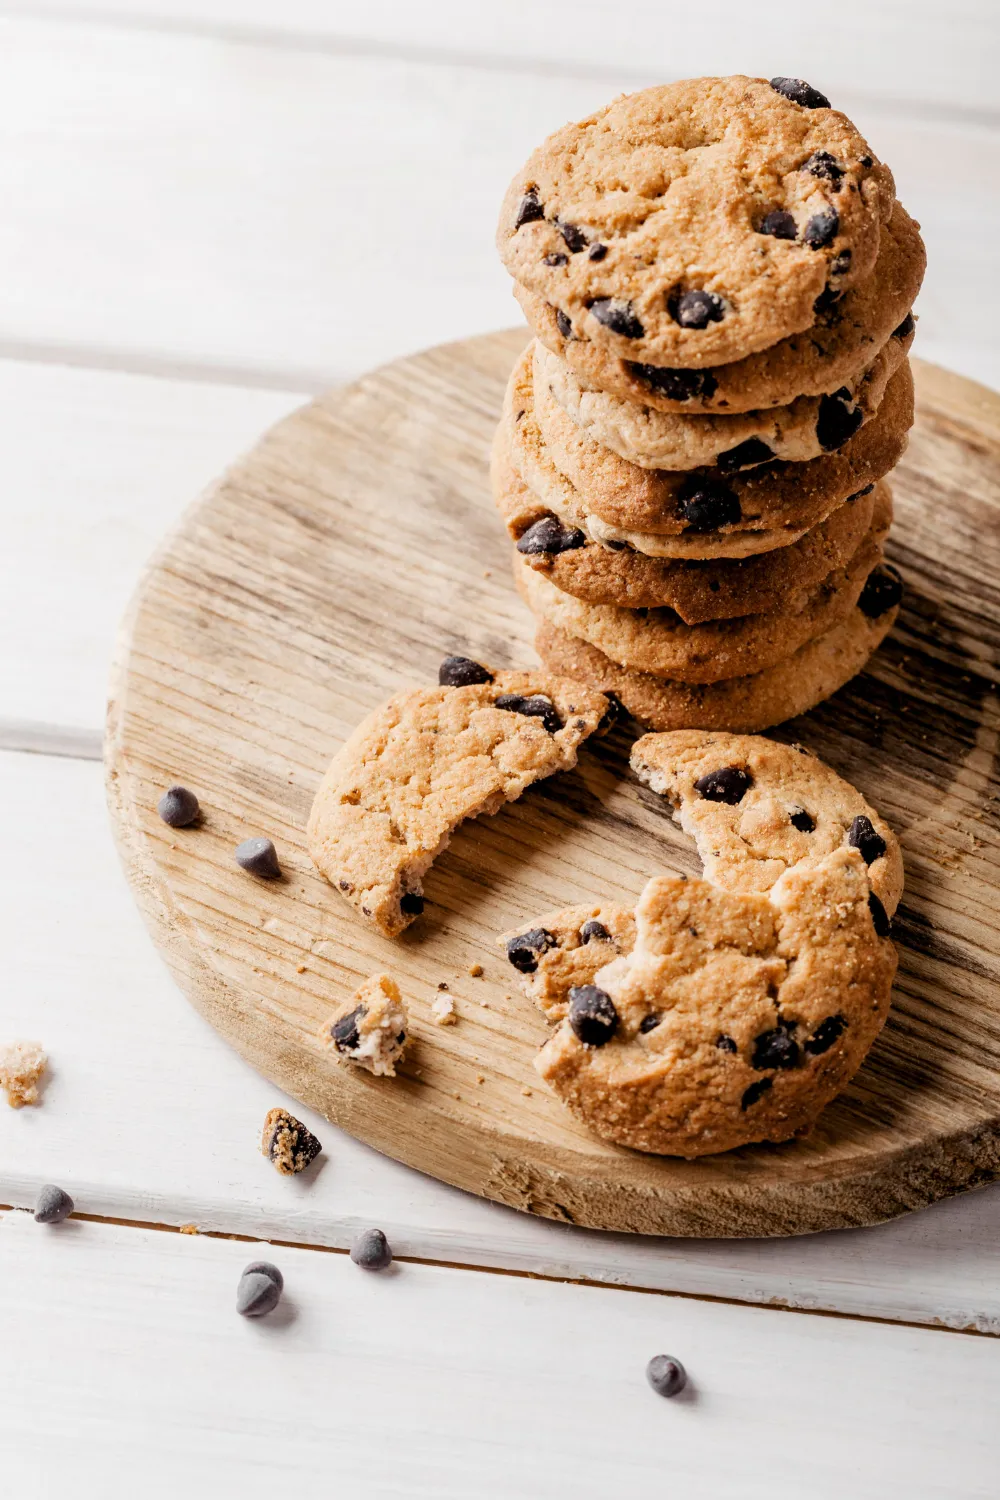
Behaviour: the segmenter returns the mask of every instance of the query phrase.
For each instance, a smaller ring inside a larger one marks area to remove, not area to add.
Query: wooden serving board
[[[573,1121],[533,1072],[532,1057],[547,1030],[495,944],[496,934],[570,902],[634,897],[657,869],[698,870],[697,858],[660,800],[628,772],[629,728],[585,747],[577,771],[539,785],[494,817],[464,825],[426,879],[426,913],[395,943],[367,929],[311,866],[302,835],[313,793],[328,761],[356,723],[397,688],[435,681],[440,657],[457,651],[499,666],[533,662],[531,621],[510,580],[509,544],[488,497],[487,454],[508,371],[526,336],[523,329],[445,346],[393,364],[292,414],[196,503],[150,565],[123,628],[109,715],[107,762],[112,818],[134,893],[178,982],[206,1018],[264,1075],[379,1150],[448,1182],[520,1209],[584,1225],[672,1235],[779,1235],[879,1221],[1000,1175],[1000,831],[997,670],[1000,635],[1000,397],[933,367],[917,365],[918,422],[895,484],[898,518],[889,549],[908,582],[901,621],[864,676],[780,735],[800,739],[864,792],[901,834],[908,884],[895,927],[901,959],[892,1017],[863,1069],[806,1140],[687,1162],[614,1149]],[[330,1060],[315,1043],[316,1027],[364,975],[381,968],[396,975],[410,1007],[414,1044],[397,1079],[376,1079]],[[252,833],[272,836],[287,875],[280,883],[258,882],[235,867],[232,848]],[[206,815],[200,827],[171,831],[156,816],[157,797],[175,780],[196,790]],[[429,1008],[445,983],[461,1017],[454,1028],[434,1026]],[[149,1014],[149,1047],[156,1048],[157,1015]]]

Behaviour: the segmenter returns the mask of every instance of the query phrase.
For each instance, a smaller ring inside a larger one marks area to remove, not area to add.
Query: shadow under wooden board
[[[178,982],[210,1022],[261,1072],[362,1140],[435,1177],[520,1209],[589,1226],[674,1235],[778,1235],[875,1222],[1000,1176],[1000,831],[997,664],[1000,635],[1000,397],[933,367],[917,365],[918,421],[895,483],[897,522],[889,548],[908,584],[899,624],[866,673],[817,710],[777,732],[805,743],[862,790],[901,834],[907,887],[894,930],[901,960],[891,1020],[860,1073],[807,1139],[688,1162],[615,1149],[588,1134],[547,1091],[531,1065],[547,1025],[516,986],[495,937],[557,905],[635,896],[658,869],[699,870],[696,855],[660,800],[628,772],[629,727],[584,747],[577,770],[539,785],[494,817],[465,824],[429,873],[425,914],[396,942],[370,931],[311,866],[302,835],[313,793],[329,760],[356,723],[396,689],[435,681],[440,657],[455,651],[501,666],[533,662],[531,621],[511,582],[508,542],[489,499],[487,453],[507,374],[526,334],[518,330],[433,349],[329,394],[280,423],[191,509],[150,565],[122,630],[109,722],[107,761],[112,818],[134,893]],[[323,1055],[314,1036],[328,1012],[370,972],[394,973],[410,1006],[414,1043],[396,1079],[373,1078]],[[233,864],[234,844],[253,833],[273,836],[287,877],[257,882]],[[172,831],[157,818],[156,799],[175,780],[196,790],[206,814],[200,827]],[[429,1011],[442,983],[457,1002],[458,1025],[438,1028]]]

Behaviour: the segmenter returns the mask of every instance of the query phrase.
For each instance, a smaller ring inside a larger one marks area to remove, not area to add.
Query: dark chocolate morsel
[[[493,675],[486,667],[471,659],[461,656],[448,656],[441,663],[438,674],[439,685],[453,687],[462,687],[472,685],[491,683],[494,679]]]
[[[700,533],[712,531],[724,526],[739,524],[742,514],[739,498],[735,492],[725,484],[701,478],[696,475],[684,481],[677,493],[677,508],[689,531]]]
[[[751,1062],[752,1067],[759,1070],[770,1069],[785,1069],[795,1067],[799,1061],[799,1045],[783,1025],[771,1030],[759,1034],[754,1040]]]
[[[521,973],[533,973],[537,968],[537,957],[556,945],[554,936],[546,929],[540,928],[531,930],[507,940],[506,953],[509,962]]]
[[[248,1264],[240,1275],[244,1276],[260,1274],[273,1281],[280,1291],[284,1289],[284,1282],[283,1275],[279,1268],[272,1263],[265,1261],[255,1261]]]
[[[807,159],[803,164],[800,170],[830,182],[834,192],[839,191],[841,179],[844,175],[845,169],[839,161],[830,153],[824,150],[819,150]]]
[[[728,766],[706,774],[695,781],[694,789],[703,799],[737,806],[753,783],[753,777],[746,769],[736,766]]]
[[[673,319],[682,327],[697,330],[704,329],[711,322],[717,322],[723,318],[725,310],[724,300],[715,293],[701,289],[691,289],[669,300],[668,309]]]
[[[281,1297],[281,1288],[273,1278],[262,1272],[252,1271],[242,1275],[238,1284],[237,1297],[237,1310],[240,1315],[248,1317],[258,1317],[266,1315],[276,1307]]]
[[[911,311],[903,320],[893,332],[892,336],[901,340],[909,337],[913,332],[915,328],[915,320]]]
[[[889,610],[899,604],[903,593],[902,579],[896,569],[882,562],[869,575],[862,590],[858,603],[861,610],[868,618],[875,619],[879,618]]]
[[[577,253],[586,248],[589,242],[584,232],[578,226],[557,219],[556,224],[567,246],[572,253]]]
[[[568,256],[564,253],[556,252],[548,254],[543,257],[544,264],[551,267],[556,267],[568,264]]]
[[[839,215],[835,209],[829,208],[811,217],[807,222],[803,235],[803,241],[813,249],[823,248],[835,238],[839,230]]]
[[[758,233],[784,240],[794,241],[797,236],[797,227],[796,222],[792,214],[786,210],[774,209],[765,216],[758,227]]]
[[[421,914],[425,905],[425,899],[421,894],[414,892],[406,892],[400,899],[400,910],[404,915],[417,916]]]
[[[627,368],[634,377],[668,399],[680,402],[695,398],[710,399],[717,389],[717,380],[711,370],[687,369],[675,369],[628,361]]]
[[[556,733],[562,726],[562,721],[552,701],[543,695],[526,696],[518,694],[503,694],[494,701],[494,706],[498,709],[515,713],[523,716],[541,719],[544,728],[550,733]]]
[[[873,892],[869,894],[868,903],[877,937],[886,938],[890,935],[891,925],[890,919],[881,900]]]
[[[873,158],[869,155],[864,155],[858,160],[861,166],[866,169],[870,169],[873,165]]]
[[[825,1018],[816,1029],[811,1037],[803,1043],[803,1051],[812,1056],[821,1055],[830,1049],[846,1029],[847,1023],[844,1017],[838,1013]]]
[[[745,1111],[757,1102],[772,1086],[772,1080],[766,1077],[757,1080],[750,1084],[743,1094],[741,1100],[741,1110]]]
[[[266,879],[277,879],[282,875],[274,844],[270,839],[258,835],[241,842],[234,851],[234,858],[240,867],[253,875]]]
[[[588,259],[594,262],[598,262],[602,260],[606,257],[608,248],[604,243],[596,243],[588,250]]]
[[[715,1045],[718,1050],[731,1054],[736,1054],[738,1050],[736,1041],[729,1035],[723,1034],[718,1037]]]
[[[367,1013],[367,1006],[360,1005],[352,1011],[335,1022],[330,1031],[331,1040],[338,1051],[348,1053],[354,1050],[359,1046],[360,1040],[358,1025]]]
[[[619,1019],[613,1000],[606,992],[594,985],[584,985],[571,988],[569,994],[570,1004],[568,1016],[570,1027],[583,1045],[598,1047],[605,1045],[615,1033]]]
[[[858,430],[864,422],[864,412],[853,403],[849,390],[844,387],[834,393],[822,396],[820,400],[816,428],[817,440],[824,451],[830,452],[842,447]]]
[[[563,338],[568,340],[574,338],[571,320],[561,309],[556,309],[555,314],[556,322],[559,333]]]
[[[515,231],[527,223],[539,220],[544,218],[544,207],[538,197],[536,188],[530,187],[521,198],[515,217],[514,226]]]
[[[644,337],[644,327],[634,311],[631,303],[609,298],[599,298],[590,303],[589,310],[596,320],[611,331],[625,338],[634,339]]]
[[[605,926],[595,919],[589,919],[580,930],[580,937],[584,945],[592,940],[603,941],[610,941],[610,934]]]
[[[773,450],[759,438],[752,437],[717,456],[715,465],[723,472],[731,472],[768,462],[775,457]]]
[[[640,1034],[647,1034],[653,1030],[660,1024],[662,1017],[659,1013],[653,1013],[644,1017],[640,1023],[639,1028]]]
[[[160,799],[157,805],[158,816],[168,825],[176,828],[189,826],[197,820],[200,814],[200,806],[196,795],[183,786],[176,785],[169,788]]]
[[[830,100],[819,91],[801,79],[779,76],[769,80],[771,87],[786,98],[806,108],[830,107]]]
[[[391,1264],[393,1257],[387,1238],[382,1230],[374,1228],[364,1230],[355,1237],[350,1250],[350,1259],[361,1268],[368,1270],[384,1270]]]
[[[47,1224],[60,1223],[73,1212],[74,1202],[70,1195],[56,1185],[49,1184],[42,1187],[36,1200],[34,1215],[36,1222]]]
[[[666,1355],[659,1355],[652,1358],[647,1365],[646,1373],[649,1384],[656,1393],[667,1398],[675,1396],[683,1390],[687,1383],[687,1376],[683,1365],[678,1360]]]
[[[880,836],[869,818],[864,814],[855,816],[850,826],[847,839],[848,845],[858,849],[866,865],[870,866],[874,861],[885,854],[887,846],[885,840]]]
[[[564,526],[555,515],[547,515],[532,524],[516,542],[517,551],[524,555],[534,555],[557,554],[586,545],[586,537],[581,529]]]
[[[810,833],[814,831],[815,827],[815,821],[808,811],[804,809],[796,809],[790,816],[790,823],[799,831],[805,833]]]

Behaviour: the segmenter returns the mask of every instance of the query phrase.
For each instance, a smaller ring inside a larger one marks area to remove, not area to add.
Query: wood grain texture
[[[545,1026],[492,955],[495,935],[558,903],[634,894],[658,867],[696,869],[695,856],[656,798],[629,778],[624,731],[585,752],[577,772],[537,788],[495,818],[466,826],[429,876],[425,918],[394,944],[362,928],[311,867],[301,836],[313,789],[332,754],[358,719],[399,686],[432,680],[440,656],[457,649],[499,665],[530,660],[530,623],[509,582],[506,544],[487,497],[486,453],[506,374],[524,335],[520,331],[443,347],[388,367],[286,419],[194,508],[154,561],[126,623],[108,733],[111,808],[132,884],[158,942],[186,993],[249,1060],[290,1092],[385,1152],[455,1184],[534,1213],[599,1227],[684,1235],[771,1235],[874,1222],[1000,1175],[998,860],[996,651],[999,637],[996,484],[1000,400],[927,366],[919,370],[920,415],[910,452],[898,476],[894,551],[910,589],[901,624],[867,675],[789,730],[862,789],[899,832],[907,865],[908,889],[897,925],[902,958],[893,1017],[861,1074],[806,1141],[690,1163],[642,1157],[595,1141],[548,1096],[530,1066]],[[313,1033],[330,1009],[367,971],[394,971],[412,1008],[416,1043],[404,1075],[394,1081],[359,1076],[320,1056]],[[474,961],[486,962],[481,999],[453,1030],[430,1025],[430,1000]],[[231,863],[234,843],[258,831],[274,836],[288,876],[280,886],[254,884]],[[207,812],[203,828],[172,833],[155,817],[156,796],[173,779],[193,787]]]

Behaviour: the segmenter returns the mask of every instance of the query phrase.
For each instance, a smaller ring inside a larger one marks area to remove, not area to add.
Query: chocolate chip
[[[556,224],[567,246],[572,253],[577,253],[585,249],[589,243],[586,234],[577,226],[571,223],[564,222],[557,219]]]
[[[242,841],[234,851],[234,857],[238,865],[247,872],[264,879],[278,879],[282,874],[273,842],[266,837],[258,836]]]
[[[544,264],[551,267],[556,267],[568,264],[568,257],[565,253],[556,252],[548,254],[543,257]]]
[[[901,340],[908,338],[914,332],[915,326],[915,320],[911,311],[903,320],[893,332],[892,336]]]
[[[632,375],[668,399],[680,402],[695,398],[710,399],[717,389],[717,380],[711,370],[675,369],[628,361],[627,368]]]
[[[786,210],[775,209],[769,211],[758,227],[758,233],[784,240],[794,241],[797,236],[797,224],[792,214]]]
[[[850,267],[852,258],[852,251],[848,248],[839,252],[830,265],[830,274],[833,276],[841,276],[847,273]]]
[[[644,1017],[640,1023],[638,1031],[642,1034],[647,1034],[658,1027],[662,1020],[662,1016],[657,1013],[653,1013]]]
[[[295,1175],[309,1166],[322,1150],[321,1142],[305,1125],[285,1109],[277,1108],[270,1111],[266,1117],[261,1144],[262,1151],[282,1175]]]
[[[530,930],[509,940],[506,945],[507,960],[521,973],[532,973],[536,971],[538,957],[556,945],[556,941],[552,933],[544,928]]]
[[[200,817],[200,806],[196,795],[183,786],[176,785],[169,788],[160,799],[157,805],[158,816],[168,825],[176,828],[189,826]]]
[[[527,223],[539,220],[544,218],[544,207],[538,197],[537,188],[531,187],[525,193],[521,199],[516,214],[514,224],[515,231]]]
[[[562,726],[562,721],[555,707],[549,699],[542,695],[525,696],[518,694],[503,694],[494,701],[495,708],[529,717],[541,719],[544,728],[550,733],[555,734]]]
[[[826,96],[803,80],[795,78],[778,76],[770,79],[770,86],[784,97],[806,108],[830,107],[830,102]]]
[[[840,183],[846,170],[837,159],[829,152],[821,150],[810,156],[800,169],[814,177],[827,180],[832,184],[832,191],[837,192],[840,188]]]
[[[238,1285],[236,1306],[238,1314],[248,1317],[261,1317],[272,1311],[277,1306],[283,1289],[271,1276],[259,1271],[251,1271],[242,1275]]]
[[[745,1111],[757,1102],[772,1086],[772,1080],[768,1078],[762,1078],[750,1084],[743,1094],[741,1100],[741,1110]]]
[[[722,472],[732,472],[748,467],[767,462],[775,457],[773,450],[759,438],[752,437],[717,456],[716,465]]]
[[[843,1015],[835,1014],[825,1019],[816,1029],[812,1036],[803,1043],[803,1051],[812,1056],[820,1055],[830,1049],[839,1038],[846,1028],[847,1023]]]
[[[808,811],[801,809],[796,809],[790,816],[790,823],[799,831],[805,833],[810,833],[814,831],[815,827],[815,821]]]
[[[350,1251],[350,1259],[360,1267],[367,1270],[378,1271],[386,1269],[392,1262],[392,1252],[386,1237],[381,1229],[371,1228],[363,1231],[354,1239]]]
[[[870,169],[873,164],[873,158],[869,155],[864,155],[858,160],[861,166],[866,169]]]
[[[414,892],[406,892],[400,899],[400,910],[403,914],[411,916],[418,916],[424,911],[425,899],[421,894]]]
[[[692,289],[668,301],[668,309],[673,319],[682,327],[694,330],[704,329],[711,322],[718,322],[723,318],[725,310],[724,300],[715,293],[701,289]]]
[[[597,243],[590,247],[588,254],[588,259],[594,262],[598,262],[604,259],[608,252],[608,248],[605,244]]]
[[[891,925],[890,919],[881,900],[873,892],[869,894],[868,903],[871,914],[876,935],[881,938],[886,938],[890,935]]]
[[[261,1274],[269,1278],[278,1288],[279,1292],[283,1290],[284,1284],[283,1275],[279,1268],[272,1263],[263,1260],[251,1262],[245,1267],[241,1275]]]
[[[819,249],[830,243],[836,236],[839,230],[839,215],[835,209],[829,208],[811,217],[807,222],[803,235],[803,241],[813,249]]]
[[[644,334],[644,327],[634,311],[631,303],[609,298],[599,298],[590,303],[589,310],[599,323],[618,335],[630,339],[642,338]]]
[[[731,1054],[736,1054],[738,1050],[736,1041],[730,1036],[722,1033],[718,1038],[715,1045],[718,1050]]]
[[[753,784],[753,777],[746,769],[736,766],[728,766],[704,775],[694,782],[694,789],[703,799],[737,806]]]
[[[610,941],[610,934],[607,928],[600,922],[595,919],[589,919],[580,930],[581,941],[585,944],[592,940],[601,941]]]
[[[605,1045],[615,1033],[619,1019],[613,1000],[605,991],[594,985],[586,985],[571,988],[569,994],[570,1004],[568,1016],[570,1027],[583,1045],[598,1047]]]
[[[457,687],[491,683],[494,679],[493,675],[486,667],[475,661],[462,656],[448,656],[441,663],[438,674],[439,685]]]
[[[586,546],[586,535],[578,528],[564,526],[556,516],[550,514],[533,523],[516,542],[517,551],[524,555],[556,554]]]
[[[683,1365],[678,1360],[666,1355],[657,1355],[650,1360],[646,1369],[647,1380],[656,1393],[667,1398],[675,1396],[681,1392],[687,1384],[687,1376]]]
[[[814,313],[818,316],[828,311],[841,300],[843,292],[828,284],[815,300],[813,306]]]
[[[864,412],[853,403],[849,390],[845,387],[832,394],[821,397],[816,425],[817,440],[824,451],[831,452],[843,446],[863,424]]]
[[[49,1184],[42,1187],[36,1200],[34,1215],[36,1222],[47,1224],[60,1223],[72,1213],[74,1208],[74,1201],[65,1191],[57,1186]]]
[[[799,1061],[799,1047],[787,1028],[780,1026],[760,1034],[754,1040],[751,1062],[753,1069],[786,1069],[795,1067]]]
[[[862,590],[858,603],[861,610],[870,620],[879,618],[892,608],[899,604],[903,593],[903,586],[901,577],[894,567],[884,563],[877,566],[868,577]]]
[[[353,1052],[360,1044],[359,1024],[367,1014],[367,1007],[362,1004],[335,1022],[330,1031],[331,1040],[336,1050],[345,1053]]]
[[[870,866],[874,861],[885,854],[887,846],[885,840],[880,836],[869,818],[864,814],[855,816],[850,826],[847,839],[848,845],[858,849],[866,865]]]
[[[677,508],[689,531],[700,533],[712,531],[724,526],[738,524],[742,514],[739,499],[735,492],[724,484],[694,476],[683,483],[677,493]]]
[[[571,320],[562,310],[556,308],[555,313],[556,322],[559,333],[564,339],[568,340],[574,338]]]

